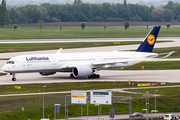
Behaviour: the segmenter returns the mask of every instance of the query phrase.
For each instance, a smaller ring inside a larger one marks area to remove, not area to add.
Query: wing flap
[[[105,62],[107,61],[103,62],[96,62],[91,64],[94,66],[107,65],[114,65],[118,63],[129,64],[127,63],[133,60],[125,60],[127,61],[124,60],[122,61],[109,61]]]

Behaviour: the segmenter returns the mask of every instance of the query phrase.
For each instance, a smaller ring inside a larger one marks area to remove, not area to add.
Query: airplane
[[[100,78],[100,75],[95,73],[100,70],[111,69],[122,68],[136,64],[146,60],[151,59],[161,54],[156,53],[152,53],[156,40],[160,30],[161,26],[154,26],[137,49],[138,50],[131,52],[127,51],[123,51],[117,52],[119,51],[107,52],[99,52],[77,53],[61,53],[62,49],[62,48],[57,51],[57,53],[53,54],[43,54],[23,55],[15,57],[14,57],[7,61],[7,62],[2,68],[3,71],[9,73],[13,76],[11,81],[16,81],[15,73],[21,73],[38,72],[42,75],[46,76],[55,74],[57,72],[70,72],[70,77],[73,78],[79,78],[83,77],[94,78]],[[171,52],[166,56],[170,56],[173,52]]]

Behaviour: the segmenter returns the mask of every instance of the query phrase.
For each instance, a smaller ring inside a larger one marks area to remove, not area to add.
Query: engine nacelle
[[[38,73],[44,76],[52,75],[56,73],[57,72],[40,72]]]
[[[73,76],[76,77],[85,77],[89,76],[93,74],[93,71],[91,67],[87,66],[76,66],[78,67],[74,67],[72,70]]]

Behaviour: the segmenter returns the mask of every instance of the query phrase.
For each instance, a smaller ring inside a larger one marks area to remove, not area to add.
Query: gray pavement
[[[39,83],[43,83],[64,82],[76,82],[97,81],[129,81],[127,80],[136,81],[146,81],[167,82],[180,82],[180,73],[179,75],[180,70],[162,70],[156,71],[147,70],[131,71],[117,70],[119,71],[111,70],[105,70],[101,71],[98,71],[102,78],[98,79],[89,79],[85,78],[77,79],[73,79],[69,78],[69,73],[58,73],[54,75],[50,76],[42,76],[37,73],[28,73],[18,74],[16,75],[17,81],[12,83],[11,78],[12,76],[9,75],[0,77],[0,83],[1,85],[10,84],[24,84]],[[70,49],[68,49],[62,50],[62,53],[86,52],[95,52],[99,51],[100,52],[118,50],[135,50],[140,45],[124,45],[120,46],[102,47],[90,48]],[[49,50],[47,51],[26,52],[10,53],[6,53],[0,54],[0,59],[5,58],[9,58],[20,55],[31,54],[41,54],[56,53],[57,50]],[[176,38],[172,37],[174,38],[159,38],[157,39],[164,40],[174,40],[174,42],[160,43],[156,43],[155,48],[170,47],[180,46],[180,38]],[[157,59],[154,61],[179,61],[180,59]],[[116,40],[118,39],[88,39],[90,40],[96,40],[98,41],[103,40],[111,41]],[[138,39],[143,40],[143,38],[123,38],[120,40],[125,40],[129,39],[132,40],[136,40]],[[4,60],[0,60],[0,68],[2,68],[2,66],[7,62]],[[79,39],[70,39],[75,41],[79,41]],[[42,42],[46,41],[47,40],[42,40]],[[83,41],[85,40],[86,41],[87,39],[83,39]]]
[[[98,72],[98,75],[99,73],[101,77],[98,79],[79,78],[75,79],[69,77],[70,73],[56,73],[55,75],[49,76],[42,76],[38,73],[26,73],[16,74],[17,81],[13,82],[12,80],[11,82],[12,76],[9,75],[3,76],[0,77],[0,85],[15,84],[23,84],[42,83],[53,83],[72,82],[84,82],[103,81],[127,81],[127,83],[130,79],[132,81],[136,81],[143,82],[141,81],[158,82],[180,82],[180,70],[126,70],[103,70]]]
[[[88,116],[88,120],[108,120],[112,120],[112,119],[111,117],[110,119],[109,115],[99,115],[99,119],[98,118],[98,116]],[[129,116],[129,114],[115,114],[115,117],[113,118],[114,120],[118,120],[118,119],[122,120],[123,119],[127,119],[128,120]],[[179,116],[180,114],[180,113],[173,112],[170,112],[166,113],[153,113],[152,115],[155,117],[162,117],[166,114],[174,114],[175,116]],[[81,116],[73,118],[67,118],[70,120],[81,120]],[[87,116],[82,116],[82,118],[83,120],[87,120]],[[143,116],[144,120],[146,118],[146,114],[144,112]],[[151,113],[149,113],[149,117],[151,120]],[[138,120],[138,118],[135,118],[135,120]]]

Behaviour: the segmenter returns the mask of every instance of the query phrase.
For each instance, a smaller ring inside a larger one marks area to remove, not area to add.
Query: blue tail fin
[[[158,35],[159,33],[159,29],[160,31],[161,26],[154,26],[147,36],[146,37],[145,39],[141,44],[136,51],[139,52],[152,52],[153,49]]]

